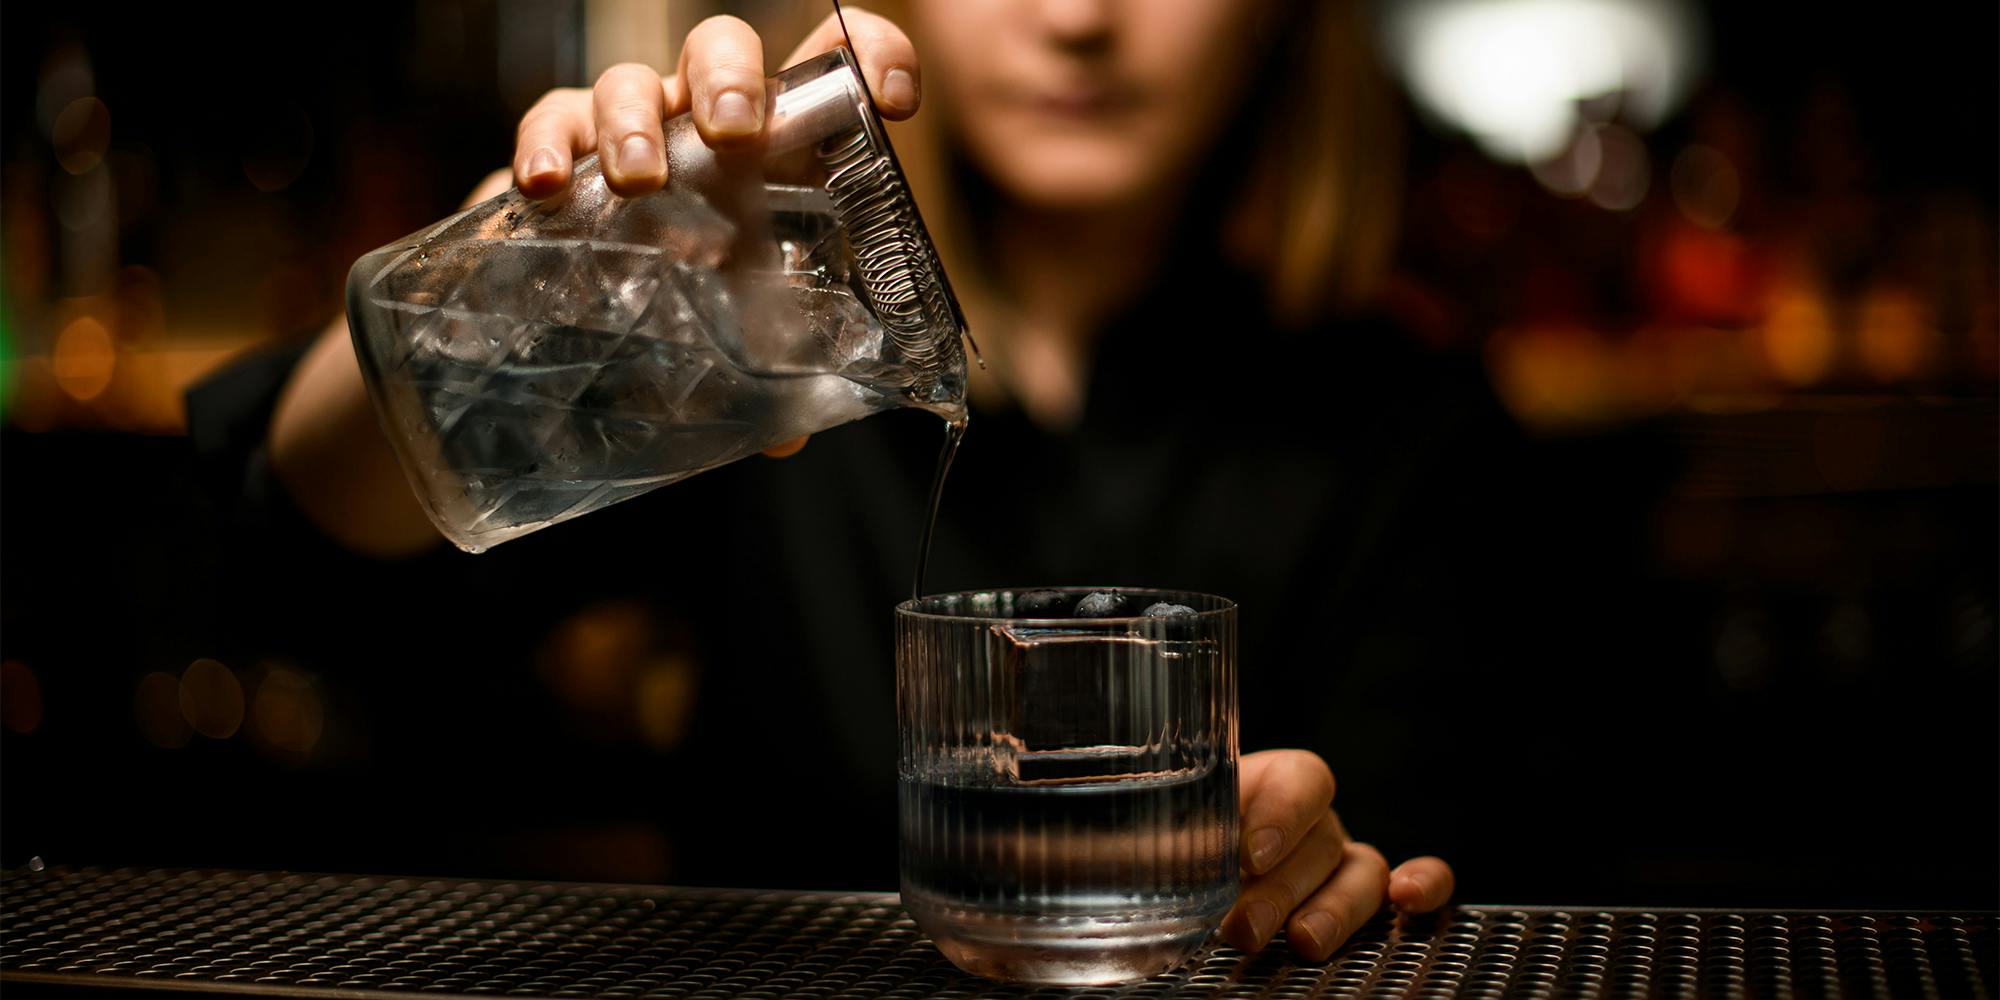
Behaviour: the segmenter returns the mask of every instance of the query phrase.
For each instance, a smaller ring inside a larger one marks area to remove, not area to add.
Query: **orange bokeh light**
[[[174,749],[186,746],[192,735],[192,729],[184,717],[179,702],[179,680],[171,674],[156,670],[139,680],[134,696],[134,717],[141,734],[152,745],[165,749]]]
[[[118,361],[116,347],[109,329],[96,318],[86,315],[73,320],[59,333],[51,358],[52,373],[62,391],[79,402],[87,402],[100,396],[109,386]]]
[[[1868,374],[1879,381],[1892,383],[1920,378],[1929,372],[1941,339],[1931,322],[1929,311],[1915,294],[1899,289],[1878,289],[1867,296],[1862,305],[1857,344],[1860,363]]]
[[[270,671],[257,686],[250,705],[249,718],[252,733],[261,741],[274,749],[300,754],[309,754],[318,743],[324,729],[324,707],[315,685],[309,677],[289,669],[278,668]]]
[[[179,680],[178,701],[184,718],[195,731],[214,739],[225,739],[235,734],[244,720],[245,706],[242,685],[228,667],[216,660],[203,658],[192,662]]]
[[[1775,295],[1762,330],[1766,359],[1779,378],[1794,386],[1806,386],[1818,382],[1828,374],[1834,361],[1835,345],[1828,309],[1818,296],[1805,289],[1792,289]]]
[[[51,141],[62,169],[73,175],[80,175],[93,169],[101,163],[108,148],[111,130],[110,116],[104,102],[93,96],[84,96],[71,101],[57,116],[52,126]]]

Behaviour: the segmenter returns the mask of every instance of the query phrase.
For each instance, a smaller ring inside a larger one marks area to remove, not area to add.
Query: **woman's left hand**
[[[1318,755],[1303,750],[1270,750],[1244,755],[1239,765],[1243,887],[1239,900],[1221,925],[1225,940],[1252,954],[1262,949],[1283,925],[1291,951],[1309,962],[1324,961],[1387,902],[1401,912],[1426,912],[1442,906],[1453,890],[1453,872],[1443,860],[1428,856],[1411,859],[1392,870],[1376,847],[1351,840],[1331,805],[1336,785],[1329,767]]]

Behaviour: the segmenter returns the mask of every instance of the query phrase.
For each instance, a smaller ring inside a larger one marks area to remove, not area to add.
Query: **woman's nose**
[[[1049,36],[1069,45],[1087,44],[1101,40],[1109,35],[1114,21],[1114,0],[1040,0],[1036,5],[1036,12],[1042,28]]]

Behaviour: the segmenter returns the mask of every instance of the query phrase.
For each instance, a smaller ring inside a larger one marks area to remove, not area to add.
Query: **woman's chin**
[[[1041,210],[1085,212],[1126,206],[1144,198],[1153,187],[1148,178],[1133,176],[1130,172],[1107,170],[1092,171],[1080,168],[1072,171],[1035,172],[1026,176],[1002,179],[1002,186],[1017,204]]]
[[[1085,211],[1129,205],[1159,188],[1158,167],[1137,150],[1101,148],[1098,144],[1079,142],[1055,142],[1017,147],[989,160],[988,175],[1009,199],[1022,206],[1049,211]]]

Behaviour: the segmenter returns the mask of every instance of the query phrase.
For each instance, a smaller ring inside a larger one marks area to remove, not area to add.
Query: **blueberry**
[[[1196,611],[1188,606],[1167,602],[1157,602],[1147,607],[1143,613],[1145,617],[1154,621],[1151,634],[1172,641],[1184,641],[1194,639],[1197,631]]]
[[[1067,618],[1070,605],[1068,596],[1058,590],[1035,590],[1017,594],[1014,599],[1013,606],[1014,618]]]
[[[1114,591],[1098,591],[1085,596],[1076,604],[1074,615],[1078,618],[1094,618],[1117,617],[1129,614],[1130,599]]]

